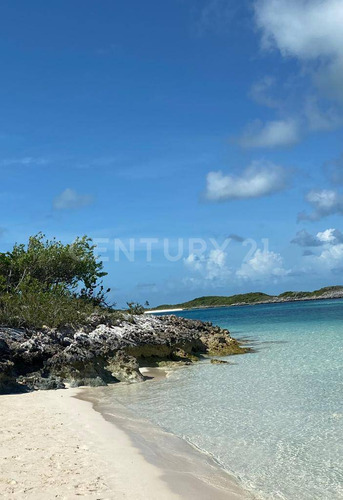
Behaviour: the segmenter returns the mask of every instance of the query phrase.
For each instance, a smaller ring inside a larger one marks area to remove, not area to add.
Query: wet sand
[[[38,392],[26,394],[0,396],[1,433],[0,438],[0,497],[20,499],[72,499],[77,498],[100,499],[162,500],[187,499],[241,500],[250,498],[233,478],[220,469],[213,460],[175,436],[169,434],[134,415],[118,404],[113,404],[116,385],[103,388],[88,388]],[[150,370],[144,374],[151,376],[165,376],[165,370]]]

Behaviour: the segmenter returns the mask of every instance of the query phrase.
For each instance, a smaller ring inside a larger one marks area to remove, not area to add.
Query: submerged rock
[[[133,383],[144,381],[144,377],[139,370],[139,366],[160,366],[164,364],[190,364],[196,361],[203,355],[225,356],[244,353],[248,350],[231,337],[228,331],[204,322],[171,316],[155,317],[140,315],[128,317],[114,325],[100,317],[94,317],[88,326],[81,330],[76,330],[70,327],[58,330],[45,328],[38,331],[31,331],[23,329],[0,328],[0,393],[44,389],[55,389],[62,388],[67,384],[74,386],[88,385],[96,386],[123,381]]]
[[[238,342],[238,341],[228,336],[223,335],[223,334],[219,332],[212,334],[208,334],[201,338],[207,347],[207,354],[214,356],[218,355],[223,356],[238,354],[241,354],[243,349]]]
[[[211,359],[211,364],[217,364],[215,365],[224,364],[229,364],[229,362],[224,360],[215,359]]]

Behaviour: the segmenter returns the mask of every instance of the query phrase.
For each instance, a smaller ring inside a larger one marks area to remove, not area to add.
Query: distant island
[[[331,286],[312,291],[287,291],[275,296],[260,292],[255,292],[243,294],[238,294],[230,296],[203,296],[183,303],[172,305],[167,304],[161,305],[152,310],[145,311],[147,312],[176,310],[221,307],[251,305],[273,303],[279,303],[297,301],[330,299],[339,298],[343,298],[343,286]]]

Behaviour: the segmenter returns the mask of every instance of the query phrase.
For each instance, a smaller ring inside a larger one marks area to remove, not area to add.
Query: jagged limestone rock
[[[133,382],[140,382],[145,379],[139,370],[139,366],[155,366],[189,364],[195,362],[204,355],[224,356],[234,354],[241,354],[250,350],[243,347],[224,330],[209,323],[172,316],[153,317],[144,315],[130,316],[111,324],[107,318],[94,317],[88,326],[80,330],[68,327],[59,330],[46,328],[34,331],[0,327],[0,392],[12,392],[16,390],[54,389],[67,384],[74,386],[89,385],[93,386],[104,385],[120,381]]]
[[[133,383],[145,381],[145,377],[140,373],[139,368],[139,364],[136,358],[127,354],[123,351],[118,351],[113,358],[110,358],[107,363],[108,363],[106,368],[111,372],[112,376],[116,379],[121,382],[126,382]]]
[[[240,344],[236,340],[229,336],[226,336],[221,333],[215,333],[212,335],[205,335],[202,339],[207,348],[207,354],[211,356],[225,356],[230,355],[241,354],[246,352],[246,348],[240,346]]]
[[[61,389],[65,388],[65,385],[59,377],[51,376],[43,377],[40,372],[36,372],[24,376],[22,375],[17,378],[17,382],[22,385],[24,389],[29,390],[52,390]]]

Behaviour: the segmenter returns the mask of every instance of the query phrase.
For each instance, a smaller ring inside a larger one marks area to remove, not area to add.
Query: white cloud
[[[325,244],[326,243],[334,244],[338,242],[342,242],[343,235],[340,231],[333,228],[329,228],[322,232],[318,232],[317,235],[318,240],[319,240]]]
[[[310,235],[304,231],[308,237],[302,239],[298,244],[302,241],[315,243],[307,246],[320,247],[319,253],[315,253],[311,250],[304,250],[303,255],[306,259],[306,264],[302,271],[306,276],[317,275],[327,278],[329,272],[337,273],[338,269],[341,273],[343,270],[343,235],[341,231],[333,228],[330,228],[323,231],[319,232],[314,236]],[[293,275],[291,272],[289,276]]]
[[[312,258],[312,261],[315,266],[326,269],[327,270],[331,270],[341,266],[343,263],[343,244],[337,244],[339,245],[329,246],[323,250],[321,254]]]
[[[341,0],[257,0],[255,6],[256,18],[258,25],[263,31],[263,43],[266,48],[276,46],[283,55],[297,57],[304,60],[317,58],[323,56],[332,58],[343,55],[343,33],[342,29],[343,19],[343,5]]]
[[[316,236],[312,235],[305,230],[300,230],[296,235],[291,242],[291,243],[296,244],[302,247],[316,247],[321,246],[323,245],[323,241],[317,238]]]
[[[308,132],[329,131],[340,128],[343,124],[343,118],[342,113],[338,110],[337,105],[333,106],[326,102],[321,102],[316,95],[312,94],[304,96],[301,106],[296,109],[297,119],[287,117],[281,120],[271,121],[264,123],[257,119],[249,125],[237,142],[241,147],[248,148],[256,148],[260,147],[269,148],[284,147],[293,145],[299,142]],[[275,108],[283,115],[287,115],[288,111],[285,102],[279,101],[271,95],[269,93],[270,88],[275,85],[275,81],[268,77],[266,79],[256,83],[252,87],[250,95],[257,103],[270,108]]]
[[[254,131],[245,133],[239,142],[245,147],[276,147],[294,144],[309,133],[335,130],[343,126],[343,0],[254,0],[255,23],[261,34],[263,51],[270,52],[275,49],[287,60],[292,59],[300,64],[293,74],[281,82],[269,75],[252,86],[250,96],[260,104],[277,110],[282,119],[262,125]],[[277,100],[273,95],[278,95]]]
[[[309,214],[303,212],[298,215],[298,220],[310,220],[314,221],[330,215],[336,214],[343,215],[343,196],[335,190],[323,189],[325,190],[311,190],[306,196],[306,201],[311,205],[313,209],[311,213]]]
[[[328,272],[335,272],[339,269],[343,269],[343,234],[337,229],[330,228],[322,232],[318,232],[315,238],[321,246],[320,254],[316,254],[311,251],[307,250],[302,254],[306,258],[306,266],[305,271],[306,275],[317,274],[321,274],[326,277]]]
[[[262,48],[269,50],[276,47],[284,57],[293,57],[305,63],[318,63],[313,69],[317,83],[328,86],[342,96],[343,70],[343,0],[256,0],[255,5],[256,22],[262,33]]]
[[[93,201],[92,196],[88,195],[83,195],[79,194],[75,191],[69,188],[67,188],[59,195],[55,198],[53,202],[53,206],[55,210],[65,210],[78,209],[90,205]]]
[[[190,269],[195,271],[199,271],[202,270],[205,259],[203,256],[199,256],[193,253],[188,256],[188,257],[184,259],[184,264]]]
[[[343,242],[343,234],[338,230],[334,228],[330,228],[320,232],[315,235],[313,235],[304,230],[299,231],[291,242],[291,243],[296,244],[302,247],[317,247],[327,245],[335,245],[339,244]]]
[[[259,280],[272,279],[276,280],[279,278],[285,277],[290,272],[283,268],[283,259],[280,254],[270,251],[263,251],[258,249],[250,259],[243,263],[236,273],[237,277],[246,280],[253,280],[251,281]]]
[[[287,185],[288,176],[285,169],[272,163],[266,162],[253,162],[250,166],[243,171],[241,175],[237,175],[229,174],[225,175],[220,171],[212,171],[207,176],[206,198],[211,201],[220,201],[234,199],[254,198],[266,196],[285,189]]]
[[[295,120],[289,119],[287,120],[280,120],[263,123],[258,120],[249,125],[244,133],[238,140],[239,145],[245,148],[270,148],[290,146],[299,142],[301,136],[298,124]]]
[[[226,263],[227,258],[227,254],[223,250],[219,249],[212,249],[207,256],[205,253],[198,255],[193,253],[183,260],[186,267],[190,270],[194,272],[200,273],[204,279],[209,280],[225,280],[231,273]]]

